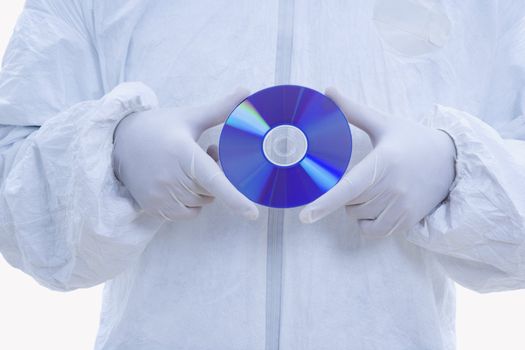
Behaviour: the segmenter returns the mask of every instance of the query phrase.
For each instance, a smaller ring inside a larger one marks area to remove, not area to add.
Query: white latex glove
[[[258,208],[237,190],[227,179],[215,161],[195,142],[203,131],[224,121],[230,113],[249,93],[244,90],[240,90],[221,100],[204,107],[182,108],[164,108],[135,113],[122,120],[115,131],[113,158],[115,174],[126,187],[142,209],[153,215],[157,215],[169,220],[193,217],[198,214],[202,206],[212,201],[213,197],[219,198],[234,211],[250,219],[256,219],[258,215]]]
[[[334,89],[330,88],[325,92],[343,111],[350,123],[365,131],[371,139],[374,149],[342,178],[338,184],[325,194],[305,207],[300,214],[300,219],[305,223],[312,223],[324,217],[339,208],[345,205],[347,214],[356,219],[363,233],[372,236],[378,237],[409,229],[426,216],[448,196],[449,189],[455,177],[455,147],[451,138],[444,131],[432,129],[408,120],[394,117],[352,102],[342,96]]]

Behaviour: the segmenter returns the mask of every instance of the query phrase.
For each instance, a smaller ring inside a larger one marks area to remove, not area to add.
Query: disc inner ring
[[[280,125],[267,132],[263,140],[263,153],[267,160],[273,164],[282,167],[294,165],[303,159],[307,151],[308,145],[307,139],[304,133],[297,127],[290,125]]]

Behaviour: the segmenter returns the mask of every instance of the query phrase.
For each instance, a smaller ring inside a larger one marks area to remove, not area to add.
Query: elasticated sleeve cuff
[[[494,129],[468,113],[437,105],[434,113],[424,121],[427,126],[445,131],[454,141],[457,150],[456,165],[456,177],[450,189],[449,196],[444,202],[407,234],[408,240],[442,256],[453,258],[456,263],[447,265],[453,269],[452,273],[456,279],[475,289],[495,289],[504,285],[509,288],[517,287],[523,284],[525,261],[525,193],[523,185],[525,177],[525,143],[521,142],[503,140]],[[485,267],[486,273],[467,273],[466,265]],[[472,276],[478,276],[473,281]]]

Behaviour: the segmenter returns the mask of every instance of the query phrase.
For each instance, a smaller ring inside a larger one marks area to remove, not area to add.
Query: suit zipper
[[[281,312],[283,273],[283,247],[284,209],[270,208],[268,217],[267,248],[266,285],[266,323],[265,350],[278,350],[280,346]],[[279,0],[276,53],[275,70],[275,85],[289,84],[291,79],[291,69],[293,42],[294,0]]]

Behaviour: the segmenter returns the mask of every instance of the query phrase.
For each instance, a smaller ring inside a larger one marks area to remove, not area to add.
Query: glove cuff
[[[115,122],[113,133],[113,141],[115,136],[115,131],[120,121],[130,114],[147,110],[155,109],[159,107],[158,97],[152,89],[143,83],[139,82],[126,82],[118,85],[101,99],[103,108],[107,110],[105,114],[111,116],[110,120]]]
[[[102,103],[105,108],[113,108],[118,109],[120,113],[110,113],[111,115],[115,114],[117,119],[119,116],[126,115],[136,112],[158,108],[159,104],[158,97],[152,89],[143,83],[139,82],[126,82],[120,84],[102,98]]]

